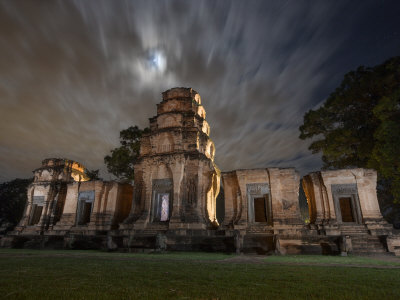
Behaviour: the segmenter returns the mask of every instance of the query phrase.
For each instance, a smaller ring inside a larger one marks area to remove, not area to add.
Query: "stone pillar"
[[[177,160],[172,164],[170,166],[172,172],[173,190],[172,201],[173,201],[172,210],[170,216],[169,227],[172,228],[179,227],[181,222],[181,213],[182,199],[180,191],[181,191],[181,187],[184,175],[185,163],[180,161],[181,160]]]
[[[273,220],[273,224],[274,228],[280,225],[284,220],[284,215],[282,205],[282,187],[280,178],[279,174],[280,172],[278,168],[268,168],[269,177],[270,191]]]
[[[337,225],[335,208],[332,195],[331,187],[332,177],[330,171],[322,172],[313,172],[303,177],[303,185],[309,206],[309,208],[311,207],[310,219],[310,226],[315,225],[316,229],[329,235],[341,235]],[[336,183],[338,182],[334,181],[332,182]]]
[[[153,165],[153,166],[148,165],[147,163],[143,163],[141,167],[143,179],[142,187],[143,191],[140,206],[140,208],[133,207],[138,214],[138,218],[134,224],[134,229],[144,229],[149,221],[152,201],[152,182],[154,178],[155,180],[155,175],[157,171],[157,166]]]
[[[32,205],[33,199],[32,199],[34,191],[35,185],[31,184],[30,184],[27,190],[27,202],[25,207],[23,216],[18,225],[16,226],[14,230],[17,231],[22,231],[25,227],[29,225],[29,223],[31,215]]]
[[[76,224],[77,220],[76,221],[77,215],[77,208],[80,182],[75,182],[67,185],[67,193],[64,206],[63,212],[59,222],[53,227],[53,230],[68,230]]]
[[[217,170],[213,171],[210,171],[208,175],[210,182],[209,188],[206,194],[207,200],[206,198],[207,217],[207,223],[211,223],[212,226],[218,226],[216,215],[216,198],[219,192],[220,186],[220,175],[219,175]]]
[[[114,182],[111,182],[106,184],[106,190],[104,194],[104,198],[102,212],[101,210],[102,216],[102,221],[101,225],[103,226],[103,230],[110,230],[112,227],[114,220],[115,217],[118,213],[118,202],[121,195],[120,196],[120,191],[121,189],[118,183]]]
[[[377,173],[373,170],[357,169],[352,171],[355,177],[362,214],[364,221],[382,221],[382,216],[380,210],[376,192]]]
[[[233,225],[237,219],[239,215],[240,208],[241,202],[238,184],[237,176],[235,171],[222,174],[222,178],[224,190],[225,202],[225,215],[224,220],[222,226],[225,227],[233,228]]]
[[[241,207],[240,208],[241,212],[241,216],[239,220],[237,225],[239,225],[239,226],[235,226],[237,229],[241,225],[246,226],[247,226],[248,222],[248,201],[246,185],[246,177],[245,173],[241,170],[237,170],[236,172],[237,176],[240,198]]]
[[[40,230],[42,231],[44,230],[48,220],[50,213],[50,205],[53,199],[53,193],[54,187],[50,184],[46,186],[45,185],[44,192],[45,197],[44,200],[44,205],[40,219],[38,224],[36,225],[40,226]]]
[[[98,225],[101,225],[101,208],[105,199],[105,186],[106,184],[102,181],[96,180],[98,181],[92,182],[87,182],[93,186],[95,193],[95,195],[94,200],[92,204],[92,211],[90,217],[90,221],[88,225],[88,229],[91,230],[96,230]]]

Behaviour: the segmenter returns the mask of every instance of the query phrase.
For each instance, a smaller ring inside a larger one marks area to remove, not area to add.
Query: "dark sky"
[[[103,157],[118,144],[119,131],[133,125],[148,126],[148,118],[154,116],[163,91],[176,86],[191,87],[200,93],[211,129],[211,136],[216,146],[216,161],[222,170],[273,166],[297,168],[302,174],[321,168],[320,156],[311,154],[307,149],[309,142],[297,139],[304,112],[319,106],[340,83],[344,74],[360,65],[372,66],[400,53],[400,1],[340,1],[334,0],[294,1],[198,1],[87,1],[6,1],[0,1],[0,181],[31,176],[31,171],[40,165],[42,159],[50,157],[65,157],[79,161],[91,169],[102,168],[105,180],[110,178],[104,171]]]

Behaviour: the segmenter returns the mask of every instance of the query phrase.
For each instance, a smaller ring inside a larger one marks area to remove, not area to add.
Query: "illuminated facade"
[[[139,237],[148,238],[155,233],[167,233],[173,235],[178,231],[187,236],[187,231],[193,230],[202,231],[219,226],[216,216],[216,200],[220,187],[220,171],[214,162],[215,150],[214,142],[209,138],[210,128],[206,120],[206,113],[202,105],[200,95],[191,88],[175,88],[164,92],[162,102],[157,105],[157,115],[150,119],[150,130],[141,139],[140,157],[134,167],[135,171],[135,187],[134,200],[130,216],[120,227],[125,237],[125,247],[134,247]],[[133,234],[136,238],[132,239]]]
[[[62,215],[67,194],[67,185],[73,181],[83,182],[89,180],[85,173],[85,169],[80,163],[65,159],[46,159],[42,161],[42,166],[34,171],[34,182],[28,187],[27,196],[27,203],[23,217],[15,230],[33,233],[41,233],[46,230],[51,229],[60,219]]]
[[[199,94],[191,88],[173,88],[162,93],[162,102],[157,105],[157,113],[150,121],[149,130],[141,138],[140,155],[134,166],[135,172],[134,185],[100,181],[88,181],[84,167],[76,162],[64,159],[48,159],[43,161],[42,167],[34,171],[34,182],[28,187],[28,199],[23,218],[13,232],[1,239],[1,246],[32,247],[36,243],[37,247],[89,248],[124,249],[131,251],[142,251],[146,249],[168,250],[244,252],[264,254],[276,252],[282,254],[293,253],[381,253],[390,252],[400,256],[400,236],[392,234],[392,227],[381,217],[376,192],[376,172],[372,170],[356,169],[314,172],[305,176],[302,181],[309,208],[309,224],[304,223],[300,214],[299,200],[300,176],[294,168],[264,168],[236,170],[221,173],[214,162],[215,146],[209,136],[210,128],[206,120],[206,113]],[[217,197],[220,191],[221,177],[224,190],[224,218],[217,220]]]
[[[34,171],[34,182],[28,187],[27,196],[27,202],[23,217],[12,233],[20,237],[26,237],[39,235],[48,238],[56,236],[65,237],[72,233],[76,235],[96,235],[100,231],[115,229],[129,214],[132,200],[133,187],[128,184],[122,184],[114,182],[90,181],[85,172],[85,167],[77,162],[65,159],[52,159],[43,160],[41,167]]]

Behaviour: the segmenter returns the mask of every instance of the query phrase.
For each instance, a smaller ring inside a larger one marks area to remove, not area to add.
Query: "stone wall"
[[[360,225],[364,226],[373,234],[386,234],[389,227],[382,217],[379,207],[376,191],[376,184],[377,176],[376,171],[368,169],[348,169],[344,170],[339,170],[315,172],[304,177],[303,184],[309,206],[310,218],[310,223],[315,225],[320,229],[326,230],[326,234],[336,235],[343,233],[351,224],[355,228]],[[344,220],[342,214],[346,212],[345,205],[351,208],[350,213],[349,220]]]
[[[216,200],[220,187],[221,172],[214,162],[215,146],[210,137],[210,127],[206,120],[206,113],[199,94],[191,88],[173,88],[162,93],[162,100],[157,106],[157,115],[149,119],[150,130],[141,137],[140,155],[134,166],[135,171],[134,186],[113,182],[87,181],[84,167],[78,163],[64,159],[47,159],[42,162],[42,166],[34,171],[35,179],[28,189],[28,199],[23,218],[15,229],[8,237],[1,240],[3,246],[15,245],[44,247],[55,243],[57,247],[124,249],[131,251],[144,251],[142,249],[212,251],[294,254],[302,253],[327,254],[358,252],[365,253],[385,253],[389,251],[398,255],[400,247],[400,237],[392,232],[391,226],[384,221],[380,212],[376,192],[376,171],[359,169],[313,172],[304,177],[302,182],[309,206],[310,224],[304,224],[300,216],[299,199],[300,176],[294,168],[266,168],[237,170],[222,173],[225,198],[225,216],[221,225],[216,218]]]
[[[385,221],[382,216],[380,211],[376,191],[376,185],[377,175],[375,170],[357,168],[359,169],[332,170],[316,172],[311,173],[303,178],[303,187],[308,201],[310,218],[310,233],[314,231],[320,235],[325,236],[337,237],[340,248],[342,252],[376,253],[393,252],[398,237],[393,236],[392,226]]]
[[[81,183],[73,183],[68,186],[68,192],[63,215],[60,221],[54,226],[53,230],[56,234],[59,231],[71,231],[75,233],[79,232],[94,231],[105,231],[115,229],[129,214],[132,202],[133,194],[133,187],[128,184],[123,184],[115,182],[90,181]],[[85,215],[84,208],[91,210],[89,216],[84,220]]]
[[[248,228],[254,225],[267,226],[271,226],[279,230],[284,228],[288,225],[299,225],[303,223],[301,219],[298,200],[299,184],[299,176],[295,169],[289,169],[269,168],[267,169],[256,169],[238,170],[222,174],[225,196],[225,216],[223,225],[232,228]],[[255,201],[259,203],[261,198],[264,198],[264,205],[266,217],[266,221],[262,222],[255,221]]]
[[[34,171],[34,181],[28,188],[27,194],[28,198],[23,217],[12,234],[29,236],[42,235],[58,235],[63,236],[68,234],[72,231],[79,232],[114,230],[129,214],[133,196],[133,187],[128,184],[122,184],[114,182],[92,181],[87,181],[83,166],[78,163],[65,159],[47,159],[42,162],[42,166]],[[88,221],[83,224],[79,224],[80,213],[84,213]],[[91,209],[86,211],[81,198],[86,196],[87,202],[86,208]],[[87,195],[93,195],[92,199],[89,199]]]

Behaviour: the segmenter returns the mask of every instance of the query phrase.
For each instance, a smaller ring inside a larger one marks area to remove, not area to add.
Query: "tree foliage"
[[[133,167],[139,155],[140,147],[140,139],[143,133],[147,132],[148,129],[141,130],[136,126],[130,126],[130,127],[120,132],[120,142],[121,146],[111,150],[111,155],[105,156],[104,161],[107,167],[108,172],[116,176],[118,179],[123,180],[131,181],[134,177],[134,169]]]
[[[380,122],[380,123],[374,134],[375,141],[375,145],[372,150],[372,155],[368,165],[378,170],[382,177],[389,180],[390,189],[398,204],[400,197],[400,87],[396,92],[389,96],[383,97],[379,104],[373,110],[375,116]]]
[[[375,168],[382,179],[389,183],[391,192],[397,202],[400,201],[400,169],[399,165],[400,149],[400,114],[400,57],[394,57],[379,65],[371,68],[361,67],[346,74],[340,86],[331,94],[323,105],[317,109],[308,111],[304,117],[304,122],[300,129],[300,139],[313,139],[309,149],[314,153],[322,152],[323,168],[328,169],[336,168],[357,167]]]
[[[27,196],[27,188],[30,183],[32,183],[33,179],[14,179],[14,180],[0,184],[0,225],[9,224],[10,228],[15,226],[19,221],[22,217],[24,210],[26,202]]]
[[[85,169],[85,175],[88,177],[90,181],[95,180],[101,180],[101,178],[99,176],[99,169],[93,170]]]

